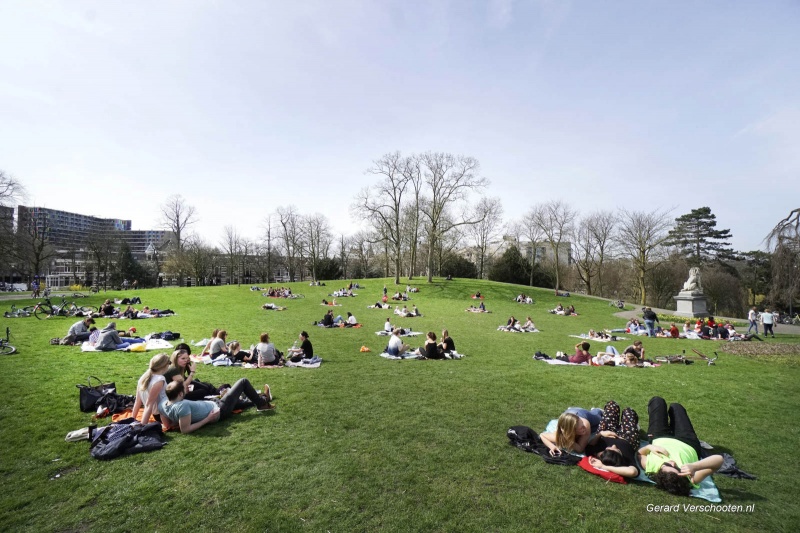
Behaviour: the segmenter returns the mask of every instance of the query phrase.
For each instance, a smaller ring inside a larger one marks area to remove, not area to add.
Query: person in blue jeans
[[[645,307],[643,310],[643,317],[648,333],[649,337],[656,337],[655,327],[655,323],[658,322],[660,327],[660,322],[655,312],[649,307]]]
[[[185,400],[183,383],[179,381],[174,381],[168,384],[166,390],[166,399],[159,407],[160,412],[168,419],[171,427],[177,426],[182,433],[190,433],[209,423],[214,423],[231,415],[235,409],[242,409],[255,405],[259,411],[266,411],[275,408],[270,404],[269,397],[260,396],[247,378],[240,379],[219,399],[199,401]],[[239,400],[242,393],[248,398],[249,402]]]

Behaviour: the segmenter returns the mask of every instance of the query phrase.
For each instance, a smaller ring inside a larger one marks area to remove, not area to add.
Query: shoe
[[[257,411],[260,412],[271,411],[275,409],[275,408],[276,407],[269,402],[265,402],[267,403],[256,407]]]
[[[268,384],[265,384],[264,387],[264,394],[268,401],[272,401],[273,399],[270,388]]]

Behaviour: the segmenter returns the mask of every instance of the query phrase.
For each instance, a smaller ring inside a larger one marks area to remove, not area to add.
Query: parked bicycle
[[[11,304],[11,311],[7,311],[3,314],[5,318],[19,318],[28,317],[32,314],[34,306],[29,306],[22,308],[17,308],[15,304]]]
[[[619,309],[624,309],[625,304],[623,300],[617,300],[615,301],[610,301],[608,305],[612,307],[615,307]]]
[[[34,306],[33,313],[36,318],[41,320],[49,318],[53,316],[67,316],[65,309],[67,302],[63,297],[61,304],[53,304],[49,298],[47,298],[43,301],[38,303]]]
[[[6,335],[5,339],[0,338],[0,355],[7,355],[14,354],[17,350],[15,346],[9,344],[10,338],[10,328],[6,327]]]

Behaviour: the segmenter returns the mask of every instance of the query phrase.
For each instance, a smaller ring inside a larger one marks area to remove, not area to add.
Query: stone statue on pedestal
[[[692,267],[689,272],[689,277],[684,284],[681,292],[686,292],[694,294],[703,294],[703,291],[701,283],[700,270],[698,267]]]

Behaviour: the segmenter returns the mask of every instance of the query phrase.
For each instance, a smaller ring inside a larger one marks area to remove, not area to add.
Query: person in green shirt
[[[646,474],[656,483],[657,487],[673,494],[688,496],[692,488],[697,488],[701,481],[718,470],[723,465],[723,456],[713,455],[700,459],[702,452],[699,439],[684,407],[678,403],[671,404],[668,409],[664,399],[656,396],[649,401],[648,407],[649,421],[648,434],[652,439],[652,443],[639,449],[639,461]]]

